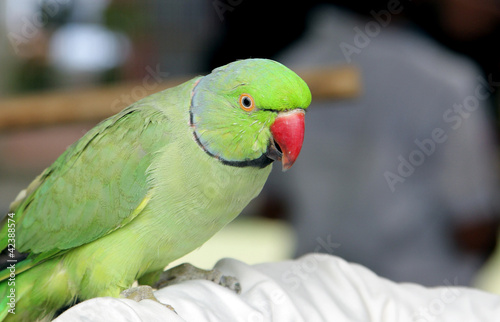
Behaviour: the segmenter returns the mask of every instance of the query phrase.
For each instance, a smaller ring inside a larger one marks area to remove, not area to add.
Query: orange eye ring
[[[253,98],[251,95],[244,93],[240,95],[239,100],[239,104],[242,110],[247,111],[247,112],[252,111],[255,107],[255,103]]]

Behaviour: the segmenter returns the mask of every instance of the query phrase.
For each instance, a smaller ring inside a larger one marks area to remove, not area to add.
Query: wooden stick
[[[95,121],[103,119],[114,114],[134,102],[148,95],[179,84],[190,79],[186,77],[153,84],[143,82],[125,83],[117,85],[103,87],[73,90],[47,92],[27,95],[21,97],[7,98],[0,100],[0,131],[72,122]],[[306,70],[297,72],[308,84],[311,90],[314,100],[351,98],[357,96],[361,91],[359,70],[352,66],[341,66],[339,67],[330,67],[314,70]]]
[[[297,74],[301,76],[307,83],[312,93],[313,101],[324,100],[333,100],[354,98],[361,94],[362,89],[361,82],[361,72],[357,67],[350,65],[343,66],[326,66],[323,68],[318,68],[306,70],[297,70]]]

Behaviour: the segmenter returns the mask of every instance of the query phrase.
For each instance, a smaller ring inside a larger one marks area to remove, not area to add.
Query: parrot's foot
[[[218,269],[206,270],[198,268],[188,263],[184,263],[161,273],[158,281],[152,286],[158,289],[171,285],[177,284],[186,281],[199,279],[212,281],[237,293],[238,295],[241,291],[241,287],[240,284],[236,278],[231,276],[224,276]]]
[[[142,300],[149,299],[157,302],[165,306],[171,310],[175,313],[177,313],[176,312],[173,307],[167,304],[164,304],[159,301],[158,300],[155,296],[153,290],[154,289],[150,286],[144,285],[139,285],[141,286],[131,288],[123,291],[120,293],[120,297],[133,300],[137,302],[141,301]]]

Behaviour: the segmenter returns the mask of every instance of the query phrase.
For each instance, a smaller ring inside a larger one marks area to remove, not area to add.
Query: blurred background
[[[0,2],[0,193],[0,213],[5,214],[15,195],[71,144],[102,119],[154,91],[240,58],[274,58],[295,70],[314,71],[348,65],[361,73],[356,95],[330,95],[317,100],[313,89],[313,102],[306,119],[306,136],[301,157],[286,175],[275,169],[262,194],[247,208],[243,216],[186,260],[208,267],[217,259],[228,255],[251,263],[292,258],[310,252],[327,252],[361,264],[390,279],[432,285],[453,284],[472,285],[500,293],[500,280],[496,277],[500,262],[500,254],[495,255],[500,210],[498,177],[500,65],[500,3],[495,0],[463,0],[309,1],[303,2],[231,0],[120,0],[8,0]],[[54,106],[61,115],[56,122],[44,120]],[[320,84],[326,80],[312,77]]]

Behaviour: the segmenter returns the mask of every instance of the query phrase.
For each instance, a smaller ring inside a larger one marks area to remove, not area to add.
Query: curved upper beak
[[[283,171],[288,170],[293,165],[299,154],[303,143],[305,128],[304,117],[306,112],[302,109],[295,109],[290,111],[279,113],[273,124],[271,125],[270,129],[273,139],[267,151],[267,156],[271,159],[278,161],[282,161],[282,167]]]

